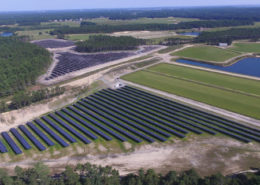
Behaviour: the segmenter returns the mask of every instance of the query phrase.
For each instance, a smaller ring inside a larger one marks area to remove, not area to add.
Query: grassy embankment
[[[241,55],[241,53],[233,51],[212,46],[194,46],[192,47],[186,48],[182,50],[175,52],[170,55],[174,56],[178,56],[181,58],[191,59],[195,60],[213,62],[223,62],[237,56]]]
[[[260,85],[259,81],[250,80],[237,77],[230,77],[225,75],[207,72],[190,68],[167,64],[160,64],[147,69],[149,71],[140,71],[126,75],[122,79],[167,92],[188,98],[208,104],[242,114],[259,119],[260,119],[259,109],[260,111]]]

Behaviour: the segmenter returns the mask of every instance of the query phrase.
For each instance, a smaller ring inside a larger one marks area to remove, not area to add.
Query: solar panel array
[[[116,90],[108,89],[100,91],[88,97],[82,99],[73,105],[67,107],[23,125],[10,129],[10,133],[6,132],[1,133],[3,139],[0,142],[0,153],[6,153],[10,150],[17,154],[21,154],[23,149],[27,150],[34,148],[42,151],[55,145],[66,147],[74,143],[81,142],[88,144],[97,139],[103,139],[109,141],[114,138],[122,142],[129,141],[140,143],[144,141],[148,142],[165,141],[170,137],[185,138],[188,133],[200,134],[205,133],[212,135],[220,133],[234,138],[247,143],[253,141],[260,142],[260,130],[244,125],[240,123],[181,104],[132,87],[126,86]]]

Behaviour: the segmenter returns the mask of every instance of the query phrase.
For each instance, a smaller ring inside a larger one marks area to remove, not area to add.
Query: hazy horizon
[[[25,1],[17,0],[7,0],[9,1],[2,2],[0,8],[0,12],[19,11],[36,11],[59,10],[66,10],[89,9],[114,9],[123,8],[121,9],[128,8],[145,8],[168,7],[185,7],[216,6],[260,6],[259,0],[253,0],[249,1],[243,0],[230,0],[232,1],[221,0],[213,2],[208,0],[166,0],[140,0],[137,2],[130,0],[126,0],[122,1],[118,0],[110,0],[109,2],[105,0],[97,0],[89,2],[88,1],[76,0],[72,1],[68,0],[57,0],[53,1],[49,0],[42,1],[36,0],[23,0]]]

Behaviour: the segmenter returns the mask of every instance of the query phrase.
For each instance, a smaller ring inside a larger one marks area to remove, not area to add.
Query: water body
[[[200,34],[200,32],[182,32],[184,33],[179,33],[179,35],[190,36],[199,36]]]
[[[230,66],[223,67],[210,64],[203,63],[190,60],[178,59],[176,62],[187,64],[191,65],[204,67],[228,72],[236,73],[245,75],[257,77],[260,77],[260,58],[246,58],[237,62]]]
[[[0,34],[1,37],[8,37],[13,36],[13,33],[9,32],[4,32]]]

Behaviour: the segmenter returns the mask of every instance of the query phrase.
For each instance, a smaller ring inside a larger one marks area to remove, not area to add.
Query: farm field
[[[260,98],[260,82],[256,80],[252,80],[244,78],[236,77],[228,75],[205,71],[197,69],[193,69],[189,67],[187,67],[171,64],[167,64],[163,63],[165,64],[161,64],[150,67],[148,70],[149,71],[157,72],[163,74],[190,80],[197,82],[205,83],[207,85],[211,86],[213,85],[220,88],[225,88],[236,91],[245,93],[258,95]]]
[[[133,24],[148,24],[152,23],[163,24],[175,24],[179,22],[186,22],[195,21],[199,19],[191,18],[180,18],[170,17],[168,18],[141,18],[124,21],[125,20],[112,20],[105,18],[85,19],[87,20],[85,21],[95,22],[93,23],[99,24],[116,25]]]
[[[239,53],[232,51],[215,47],[211,46],[196,46],[192,47],[186,48],[182,50],[171,54],[173,56],[177,56],[181,57],[186,58],[197,60],[206,61],[219,62],[223,62],[237,56],[239,56],[240,53]]]
[[[176,36],[176,33],[172,31],[126,31],[122,32],[116,32],[108,35],[113,36],[131,36],[136,38],[145,39],[163,38],[166,37],[172,37]]]
[[[233,121],[189,107],[131,87],[127,86],[116,90],[105,89],[80,100],[74,104],[53,113],[51,113],[26,124],[11,129],[10,132],[2,132],[0,141],[0,151],[6,155],[15,156],[24,153],[29,155],[31,150],[37,152],[52,150],[53,151],[68,147],[77,143],[84,145],[93,142],[98,142],[107,143],[115,140],[119,142],[142,143],[165,142],[170,138],[174,139],[183,138],[191,134],[201,135],[205,134],[210,135],[226,135],[245,143],[254,142],[260,142],[260,133],[258,129],[249,127]]]
[[[249,52],[250,54],[250,52],[255,53],[260,53],[260,43],[235,43],[230,49],[240,52],[245,52],[245,53]]]
[[[250,96],[214,87],[209,86],[204,84],[200,84],[182,79],[176,78],[171,76],[167,76],[152,72],[142,70],[142,71],[135,72],[124,76],[123,75],[122,79],[153,88],[157,89],[184,97],[192,99],[198,101],[221,108],[241,114],[258,119],[260,119],[260,113],[259,115],[260,105],[260,98],[258,97]]]
[[[76,41],[83,40],[88,40],[90,35],[92,34],[70,34],[66,35],[66,37],[67,39]]]
[[[41,29],[39,30],[34,30],[18,31],[16,32],[18,36],[29,36],[30,40],[34,40],[49,39],[56,38],[56,36],[55,35],[51,35],[50,36],[49,31],[51,31],[51,29]]]

